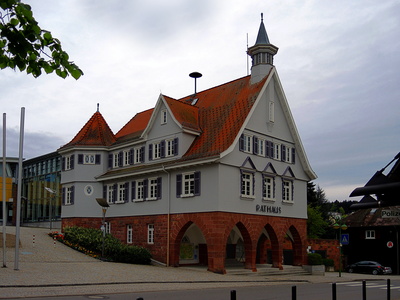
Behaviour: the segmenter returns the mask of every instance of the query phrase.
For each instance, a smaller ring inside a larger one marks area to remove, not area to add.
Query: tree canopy
[[[8,67],[14,69],[18,68],[21,72],[25,71],[29,74],[32,74],[35,78],[41,75],[43,71],[48,74],[54,72],[60,77],[65,78],[69,75],[78,80],[83,74],[82,70],[69,59],[69,55],[62,49],[60,41],[52,36],[51,32],[40,28],[34,17],[30,6],[18,0],[0,0],[0,68],[4,69]]]

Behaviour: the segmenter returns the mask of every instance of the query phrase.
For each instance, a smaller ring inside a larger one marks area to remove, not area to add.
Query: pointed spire
[[[108,146],[114,143],[116,140],[115,136],[105,120],[99,111],[96,111],[89,120],[82,128],[72,140],[67,144],[60,148],[64,148],[70,146]]]
[[[270,70],[273,66],[273,57],[278,52],[278,48],[270,43],[264,24],[263,19],[263,15],[261,12],[261,21],[255,45],[249,47],[247,53],[252,58],[251,77],[251,83],[255,83],[258,82],[268,75]]]
[[[261,13],[261,23],[259,29],[258,34],[255,45],[263,45],[270,44],[268,36],[263,22],[263,13]]]

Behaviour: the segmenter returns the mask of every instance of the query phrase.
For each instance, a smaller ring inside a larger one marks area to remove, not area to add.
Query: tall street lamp
[[[335,230],[339,230],[339,238],[338,236],[339,244],[339,251],[340,255],[339,264],[339,277],[341,277],[342,265],[342,249],[341,234],[342,230],[346,230],[348,228],[346,224],[340,224],[337,221],[333,226],[333,227]],[[341,223],[341,219],[340,222]]]
[[[49,192],[49,193],[53,195],[50,197],[49,214],[50,226],[50,230],[52,230],[52,225],[53,213],[52,215],[53,209],[53,200],[55,199],[56,191],[52,190],[51,188],[45,187],[45,190]]]
[[[105,227],[105,218],[106,212],[109,206],[109,205],[106,199],[102,198],[96,198],[97,203],[102,207],[102,259],[104,259],[104,255],[105,239],[106,228]]]

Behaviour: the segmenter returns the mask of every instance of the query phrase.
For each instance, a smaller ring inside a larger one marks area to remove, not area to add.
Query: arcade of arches
[[[217,212],[210,213],[184,214],[171,215],[170,254],[169,264],[175,266],[187,264],[198,264],[207,265],[210,272],[225,273],[225,266],[228,261],[242,262],[246,268],[256,271],[256,264],[263,264],[270,263],[274,267],[282,269],[284,264],[289,265],[303,265],[306,261],[306,247],[307,243],[306,226],[306,219],[274,217]]]

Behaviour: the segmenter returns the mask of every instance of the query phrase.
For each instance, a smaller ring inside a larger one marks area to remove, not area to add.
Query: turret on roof
[[[79,146],[109,146],[113,144],[116,140],[115,136],[100,112],[97,110],[88,121],[70,142],[60,148],[60,149],[64,149],[68,147]]]

